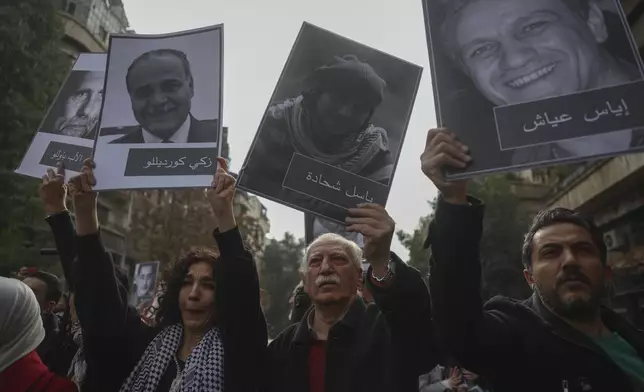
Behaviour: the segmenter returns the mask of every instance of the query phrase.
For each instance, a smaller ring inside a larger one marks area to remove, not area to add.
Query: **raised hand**
[[[57,165],[55,170],[51,168],[47,169],[47,174],[42,177],[42,183],[39,189],[39,193],[43,206],[44,210],[47,215],[54,215],[67,210],[66,203],[67,191],[67,187],[65,183],[65,170],[63,164],[59,162]]]
[[[219,166],[213,178],[211,186],[207,191],[207,195],[213,211],[219,223],[219,230],[222,232],[228,231],[236,226],[233,209],[233,203],[236,185],[236,181],[234,177],[228,173],[226,159],[219,157],[217,159]]]
[[[76,217],[76,227],[78,235],[84,235],[97,232],[99,227],[97,213],[97,193],[93,191],[93,186],[97,185],[93,170],[96,164],[90,159],[86,159],[80,173],[69,180],[68,185],[73,204]]]
[[[391,244],[395,228],[395,223],[383,206],[373,203],[358,204],[358,208],[349,209],[349,217],[346,218],[347,230],[351,232],[357,232],[362,234],[364,239],[363,253],[365,258],[371,265],[377,275],[379,271],[386,270],[390,257],[390,252]]]
[[[455,135],[444,128],[433,129],[428,132],[425,149],[420,158],[422,171],[435,185],[439,190],[446,201],[452,203],[459,204],[463,204],[467,203],[467,180],[448,181],[444,178],[443,171],[446,167],[459,168],[465,168],[472,160],[468,154],[469,148],[458,141]]]

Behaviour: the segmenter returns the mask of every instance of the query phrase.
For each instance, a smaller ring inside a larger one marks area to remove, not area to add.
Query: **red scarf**
[[[50,371],[42,362],[36,351],[33,351],[21,359],[15,362],[2,372],[0,374],[0,391],[23,392],[78,392],[77,385],[70,380],[56,375]]]

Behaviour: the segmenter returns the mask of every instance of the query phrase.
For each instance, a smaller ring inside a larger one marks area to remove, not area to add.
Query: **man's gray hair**
[[[185,75],[193,84],[193,78],[190,63],[185,53],[179,50],[165,48],[163,49],[157,49],[146,52],[137,57],[131,64],[128,68],[126,75],[126,86],[129,93],[130,89],[130,75],[132,71],[139,62],[143,60],[148,59],[151,57],[169,55],[174,56],[180,60],[183,66]]]
[[[333,233],[326,233],[319,236],[306,247],[300,266],[300,272],[305,272],[308,267],[308,261],[310,249],[315,245],[321,242],[333,242],[342,245],[349,256],[350,260],[357,269],[362,269],[363,251],[356,243],[345,238],[340,235]]]

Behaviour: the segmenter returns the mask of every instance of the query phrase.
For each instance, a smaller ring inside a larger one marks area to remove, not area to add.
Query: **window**
[[[98,205],[97,208],[97,213],[100,225],[105,225],[109,223],[110,212],[108,208],[102,205]]]
[[[102,26],[100,27],[99,28],[99,35],[102,41],[107,41],[108,37],[108,33]]]
[[[67,5],[66,12],[71,15],[74,15],[76,10],[76,3],[72,2],[68,2]]]

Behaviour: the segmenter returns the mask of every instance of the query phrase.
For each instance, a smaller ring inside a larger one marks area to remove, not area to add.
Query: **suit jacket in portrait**
[[[187,143],[211,143],[218,142],[218,120],[197,120],[190,114],[190,126]],[[139,125],[133,126],[101,129],[101,136],[105,136],[113,134],[124,134],[123,136],[112,141],[108,144],[128,144],[145,143],[143,136],[142,127]]]

